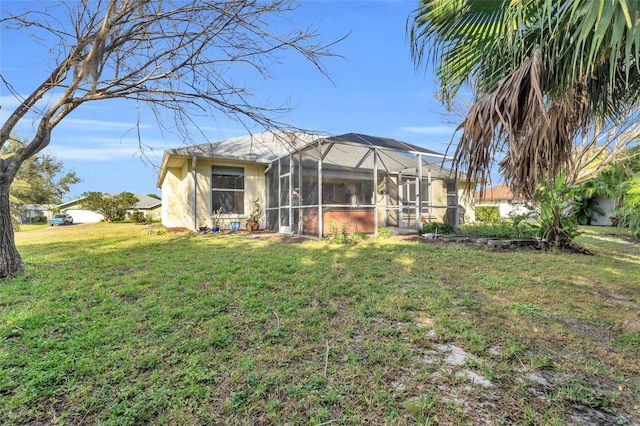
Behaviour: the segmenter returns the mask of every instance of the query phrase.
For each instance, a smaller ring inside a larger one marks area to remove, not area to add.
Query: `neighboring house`
[[[21,223],[25,224],[32,223],[33,218],[45,218],[40,221],[45,222],[52,216],[51,210],[52,205],[47,204],[43,205],[37,204],[28,204],[20,207],[20,219]]]
[[[613,220],[612,220],[615,215],[615,201],[608,197],[599,196],[594,199],[600,209],[604,212],[604,216],[596,212],[592,216],[589,222],[590,225],[597,226],[613,226]]]
[[[74,219],[74,223],[97,223],[104,220],[104,216],[98,212],[87,209],[81,204],[85,197],[79,198],[56,206],[57,210],[71,215]],[[149,220],[160,218],[162,201],[155,198],[142,194],[134,194],[139,201],[135,204],[133,209],[126,212],[126,216],[129,218],[134,211],[140,211],[144,213],[145,217]]]
[[[243,227],[257,199],[262,208],[260,223],[263,228],[279,232],[315,236],[328,235],[335,226],[344,225],[351,232],[377,233],[378,227],[419,228],[424,221],[445,221],[456,223],[473,218],[472,200],[461,201],[463,192],[454,173],[441,167],[445,155],[397,140],[353,133],[331,137],[289,132],[266,132],[221,141],[165,151],[156,185],[162,189],[162,222],[165,226],[195,229],[202,224],[212,225],[212,213],[222,207],[220,226],[229,230],[231,222],[240,222]]]
[[[508,218],[518,215],[522,215],[532,212],[522,196],[515,196],[511,191],[507,185],[500,185],[476,192],[475,197],[475,207],[486,206],[498,206],[500,218]]]
[[[131,217],[132,212],[142,212],[147,220],[158,220],[161,218],[162,204],[162,200],[142,194],[134,194],[137,199],[138,197],[138,202],[135,204],[133,209],[126,212],[126,217]]]

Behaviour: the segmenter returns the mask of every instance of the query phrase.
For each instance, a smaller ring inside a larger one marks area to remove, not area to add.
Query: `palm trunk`
[[[0,278],[3,278],[20,273],[24,271],[24,264],[16,247],[14,239],[14,231],[11,216],[9,200],[9,191],[10,183],[3,179],[0,179]]]

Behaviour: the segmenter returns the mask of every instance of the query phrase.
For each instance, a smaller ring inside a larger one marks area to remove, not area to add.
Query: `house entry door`
[[[416,210],[417,196],[418,192],[416,179],[407,178],[401,180],[399,191],[400,198],[399,203],[400,210],[399,218],[400,220],[399,227],[406,227],[415,226],[416,222],[415,214]]]

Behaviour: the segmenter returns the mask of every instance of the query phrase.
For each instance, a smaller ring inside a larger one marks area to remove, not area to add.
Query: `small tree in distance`
[[[104,194],[100,192],[84,192],[82,203],[83,208],[101,213],[103,216],[105,221],[110,222],[116,221],[124,219],[127,210],[132,210],[134,206],[139,200],[135,195],[129,192],[122,192],[118,194]]]
[[[160,128],[168,129],[165,113],[173,114],[175,126],[188,142],[190,138],[189,126],[198,128],[198,119],[207,124],[221,114],[240,120],[247,127],[257,125],[265,129],[282,128],[296,130],[281,121],[282,114],[290,109],[286,106],[273,106],[254,100],[245,80],[271,79],[270,66],[280,62],[284,52],[291,51],[306,59],[323,74],[328,75],[320,60],[332,55],[329,49],[334,43],[317,43],[317,32],[309,28],[299,29],[284,16],[295,7],[293,0],[226,0],[212,1],[190,0],[97,0],[93,1],[60,0],[40,2],[9,2],[3,5],[0,17],[3,36],[14,29],[48,45],[50,54],[43,63],[53,63],[47,75],[26,95],[21,93],[0,73],[0,82],[18,101],[17,107],[0,126],[0,147],[4,146],[19,122],[28,122],[34,131],[25,145],[0,158],[0,278],[21,272],[24,265],[15,245],[9,210],[9,187],[24,162],[50,144],[53,131],[70,113],[85,103],[120,98],[148,105],[156,115]]]

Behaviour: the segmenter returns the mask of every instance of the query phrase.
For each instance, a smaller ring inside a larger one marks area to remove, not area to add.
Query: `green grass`
[[[578,424],[580,415],[595,409],[612,424],[640,422],[636,396],[640,393],[640,339],[619,326],[640,308],[640,246],[598,229],[588,229],[579,241],[595,251],[595,256],[529,250],[496,252],[461,245],[369,238],[347,245],[311,240],[300,243],[286,243],[238,235],[149,235],[144,227],[127,224],[102,224],[40,229],[15,235],[27,269],[26,275],[0,282],[0,417],[5,424],[322,424]],[[463,364],[447,361],[453,346],[467,354]],[[472,383],[473,373],[491,381],[489,388]],[[543,385],[535,378],[541,375],[548,380]]]
[[[18,233],[19,232],[25,232],[39,230],[51,226],[47,223],[37,223],[35,224],[20,224]]]

